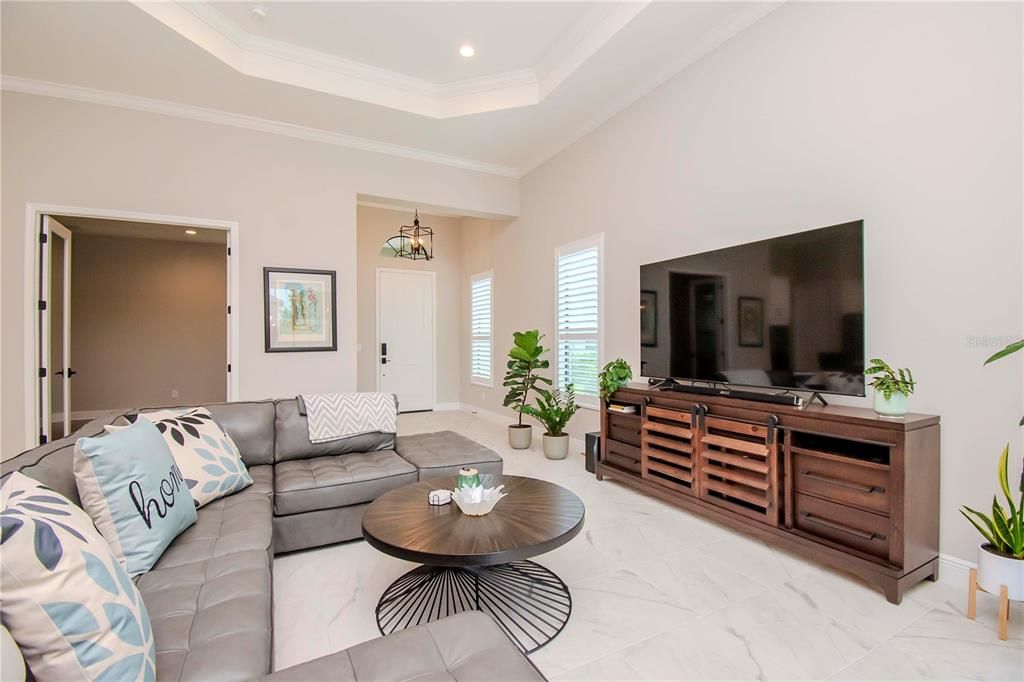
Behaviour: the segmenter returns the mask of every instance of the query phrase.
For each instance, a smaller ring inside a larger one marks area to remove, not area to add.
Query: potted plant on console
[[[863,372],[872,378],[870,384],[875,390],[873,408],[878,415],[883,417],[896,418],[905,416],[908,411],[908,398],[914,391],[916,383],[909,368],[894,369],[882,359],[871,359],[869,367]]]
[[[528,449],[532,441],[532,425],[522,423],[523,414],[528,405],[531,392],[544,390],[537,386],[538,382],[550,385],[552,380],[539,375],[538,370],[549,368],[549,361],[540,357],[547,351],[540,343],[542,336],[537,329],[514,333],[514,345],[508,352],[507,370],[502,385],[509,389],[502,404],[506,407],[510,407],[518,413],[518,422],[508,427],[509,444],[514,449]]]
[[[543,437],[543,448],[545,455],[548,459],[557,460],[565,459],[568,451],[569,437],[564,430],[569,421],[579,408],[575,401],[575,392],[573,384],[569,384],[564,391],[557,388],[551,391],[539,389],[536,407],[532,406],[525,406],[523,411],[538,420],[546,428]]]
[[[621,357],[611,362],[607,363],[599,374],[600,394],[601,399],[607,401],[613,393],[623,386],[627,384],[632,377],[632,370],[628,363]]]

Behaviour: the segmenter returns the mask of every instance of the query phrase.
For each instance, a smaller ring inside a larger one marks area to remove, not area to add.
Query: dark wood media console
[[[611,403],[636,406],[637,414],[616,413],[601,405],[601,454],[596,470],[599,480],[605,476],[833,567],[850,572],[881,588],[889,602],[899,604],[905,589],[925,579],[937,580],[939,531],[939,416],[912,414],[897,420],[880,418],[870,409],[833,406],[798,407],[722,397],[624,387],[611,396]]]

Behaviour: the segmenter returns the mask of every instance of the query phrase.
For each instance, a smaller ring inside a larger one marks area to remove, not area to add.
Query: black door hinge
[[[231,306],[229,304],[227,307],[227,313],[230,314],[231,314],[232,310]]]
[[[227,255],[230,256],[232,255],[231,247],[227,247]]]
[[[48,241],[48,236],[46,232],[40,232],[39,239],[40,244],[46,244]]]
[[[41,433],[39,437],[39,441],[40,445],[44,445],[48,443],[48,439],[46,435]]]
[[[44,367],[40,367],[39,370],[39,378],[46,378],[47,376],[47,369]]]
[[[230,363],[227,366],[227,371],[230,373],[232,371],[232,367]]]
[[[38,303],[38,309],[41,311],[45,311],[47,308],[47,302],[44,300],[39,300]]]

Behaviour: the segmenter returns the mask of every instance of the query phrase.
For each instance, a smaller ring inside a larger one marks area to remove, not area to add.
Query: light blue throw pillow
[[[78,439],[75,450],[74,465],[76,481],[83,507],[89,514],[131,577],[146,572],[153,566],[173,539],[196,521],[197,515],[193,500],[179,468],[162,436],[153,423],[146,420],[138,420],[133,426],[99,437]]]

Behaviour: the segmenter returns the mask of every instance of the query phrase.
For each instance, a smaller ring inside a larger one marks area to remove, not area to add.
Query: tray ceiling
[[[109,104],[260,130],[512,176],[526,173],[766,14],[777,2],[525,3],[310,3],[263,3],[269,14],[262,23],[250,14],[250,3],[200,3],[194,7],[171,2],[147,3],[144,9],[130,2],[6,2],[1,3],[3,89]],[[468,61],[457,54],[460,44],[473,43],[477,55]],[[216,31],[208,22],[215,13],[224,23]],[[296,61],[281,56],[290,50],[303,58]],[[281,53],[260,53],[269,44]],[[314,54],[321,68],[307,65]]]

